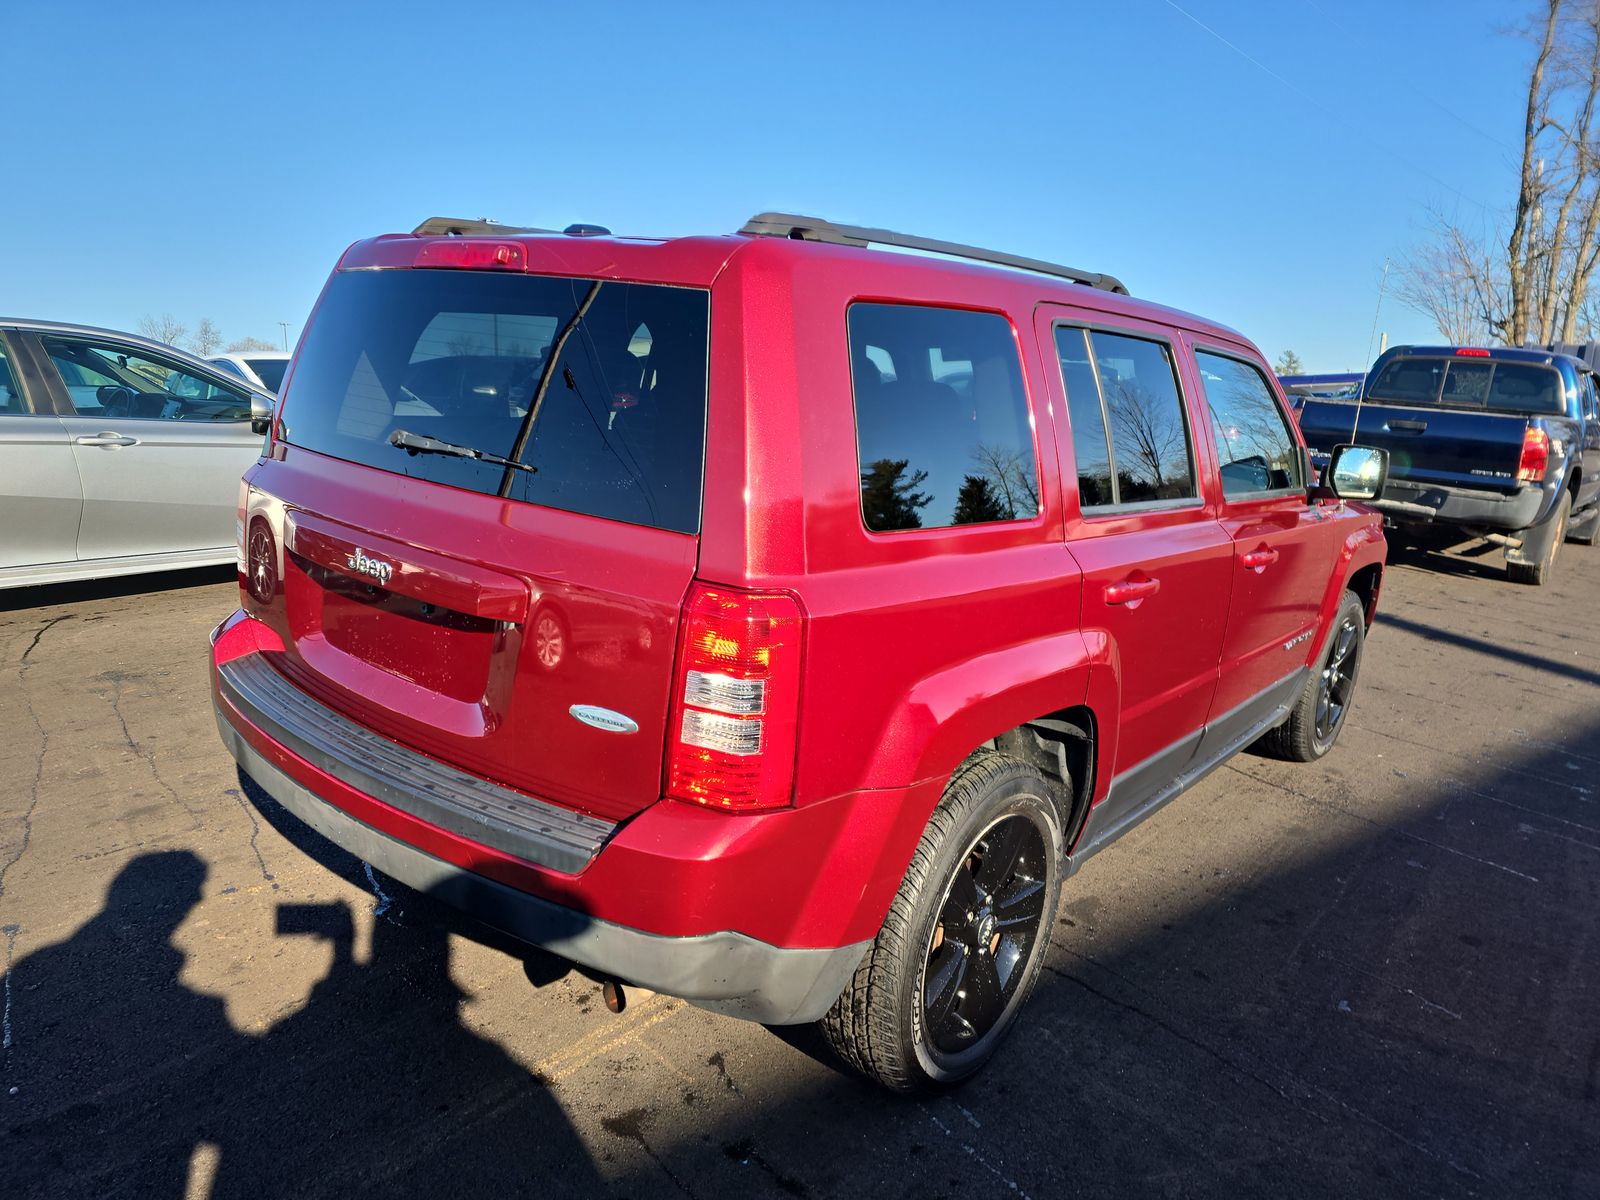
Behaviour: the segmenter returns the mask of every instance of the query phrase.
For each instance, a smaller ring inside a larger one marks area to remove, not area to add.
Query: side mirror
[[[1389,452],[1383,449],[1346,443],[1335,446],[1322,476],[1324,487],[1334,496],[1343,500],[1366,501],[1376,499],[1381,495],[1386,482],[1389,468]]]
[[[250,425],[253,433],[264,436],[269,433],[274,415],[274,402],[270,397],[257,393],[252,393],[250,397],[251,403],[251,414]]]

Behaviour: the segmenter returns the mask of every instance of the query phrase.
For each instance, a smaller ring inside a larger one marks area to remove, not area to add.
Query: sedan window
[[[174,360],[118,344],[63,336],[42,337],[44,348],[61,375],[77,415],[115,419],[229,421],[250,419],[251,409],[248,393],[199,375]]]

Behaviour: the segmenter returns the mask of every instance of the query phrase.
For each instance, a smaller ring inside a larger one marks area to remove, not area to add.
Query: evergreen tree
[[[871,464],[870,468],[862,473],[862,506],[867,526],[874,530],[921,529],[922,523],[918,510],[926,506],[932,499],[931,495],[915,490],[926,480],[927,471],[917,471],[906,477],[909,460],[880,459]]]
[[[989,479],[981,475],[967,474],[959,491],[953,519],[953,524],[981,523],[1014,519],[1016,514],[1006,506],[996,494]]]

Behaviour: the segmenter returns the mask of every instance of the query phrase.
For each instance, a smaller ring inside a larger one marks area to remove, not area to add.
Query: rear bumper
[[[773,1024],[806,1022],[826,1012],[876,935],[935,799],[939,786],[861,791],[783,809],[734,815],[665,799],[614,825],[445,769],[447,765],[382,738],[387,748],[365,745],[335,709],[278,693],[254,666],[280,677],[274,660],[287,652],[274,630],[240,611],[221,624],[212,637],[213,701],[222,739],[247,775],[291,813],[344,849],[506,933],[616,978],[687,999],[708,1009]]]
[[[1543,513],[1549,495],[1540,486],[1524,486],[1510,493],[1427,484],[1391,478],[1380,499],[1367,503],[1397,523],[1425,523],[1436,522],[1509,531],[1519,531],[1531,527]]]
[[[769,1024],[802,1023],[820,1018],[840,993],[868,947],[866,942],[830,949],[781,948],[732,931],[676,937],[658,935],[595,918],[448,863],[365,824],[317,796],[254,750],[219,707],[216,715],[221,738],[246,774],[280,805],[331,842],[418,891],[424,892],[511,936],[618,979],[681,998],[720,1013]]]

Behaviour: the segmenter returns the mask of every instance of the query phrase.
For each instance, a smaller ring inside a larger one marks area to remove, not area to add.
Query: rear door
[[[82,509],[82,491],[66,428],[56,416],[46,388],[23,340],[0,330],[0,531],[0,569],[72,562],[76,555],[76,541]]]
[[[1192,348],[1198,394],[1203,398],[1222,491],[1221,524],[1232,540],[1234,568],[1219,682],[1208,721],[1207,752],[1232,742],[1292,697],[1299,685],[1337,552],[1337,527],[1326,522],[1322,508],[1308,504],[1303,453],[1271,384],[1264,364],[1238,347],[1198,344]]]
[[[1169,331],[1143,322],[1119,321],[1116,329],[1093,324],[1094,316],[1052,307],[1041,311],[1041,341],[1056,348],[1070,421],[1072,446],[1061,446],[1063,461],[1075,463],[1077,504],[1068,506],[1066,536],[1070,551],[1083,570],[1083,629],[1086,636],[1104,635],[1121,690],[1112,792],[1118,805],[1136,808],[1174,779],[1193,759],[1215,690],[1232,580],[1232,545],[1201,482],[1193,418],[1176,371],[1176,347]]]
[[[83,513],[77,540],[77,557],[84,560],[203,551],[226,552],[235,542],[238,480],[259,455],[263,439],[251,431],[249,390],[138,345],[96,335],[42,333],[35,341],[59,378],[60,393],[70,405],[62,419],[83,485]]]
[[[659,799],[679,616],[697,559],[704,446],[709,300],[706,290],[466,269],[341,270],[329,284],[287,380],[275,450],[250,477],[249,545],[264,528],[282,548],[280,584],[248,601],[286,640],[273,664],[306,692],[386,736],[486,778],[608,819],[621,820]],[[401,435],[458,451],[410,452],[391,439]],[[464,449],[517,460],[520,470],[461,455]]]

